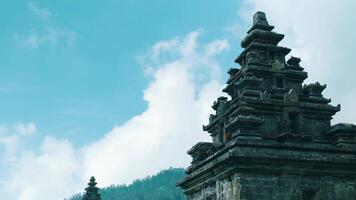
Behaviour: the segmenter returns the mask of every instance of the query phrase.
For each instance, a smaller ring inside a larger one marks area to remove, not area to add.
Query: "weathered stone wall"
[[[211,186],[206,187],[200,191],[195,193],[188,196],[188,200],[193,200],[214,199],[216,195],[216,190],[215,185],[211,185]]]
[[[356,199],[356,181],[345,178],[327,177],[328,176],[321,177],[305,176],[287,175],[283,176],[248,174],[237,174],[232,178],[228,178],[217,181],[215,185],[207,187],[201,191],[189,196],[187,200],[352,200]]]
[[[240,191],[241,187],[239,181],[239,177],[235,176],[231,177],[216,181],[216,184],[214,185],[209,186],[205,188],[199,192],[193,194],[188,197],[188,200],[240,200]]]
[[[328,119],[323,120],[319,119],[316,119],[305,117],[303,119],[303,133],[306,135],[313,135],[314,137],[318,137],[325,133],[328,126],[329,128],[330,126],[330,120]]]

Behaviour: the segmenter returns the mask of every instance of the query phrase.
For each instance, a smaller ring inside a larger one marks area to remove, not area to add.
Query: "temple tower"
[[[83,200],[101,200],[101,197],[98,191],[99,191],[99,188],[95,186],[97,185],[97,184],[94,177],[93,176],[90,179],[90,183],[89,181],[88,186],[89,187],[85,188],[86,191],[84,195],[83,196]]]
[[[356,199],[356,126],[352,124],[338,124],[331,126],[330,122],[334,114],[340,110],[340,105],[334,106],[330,104],[331,100],[324,97],[322,93],[326,86],[318,82],[306,85],[302,85],[308,75],[300,65],[301,59],[293,56],[286,60],[286,55],[292,50],[277,45],[285,36],[272,31],[274,27],[269,24],[264,12],[257,12],[253,17],[253,24],[240,44],[244,49],[235,61],[241,67],[228,70],[229,78],[223,91],[227,93],[229,97],[219,97],[213,104],[214,114],[210,115],[208,124],[202,127],[212,136],[212,143],[200,142],[191,148],[188,152],[193,158],[192,164],[186,171],[187,177],[177,184],[183,189],[189,200],[207,199],[226,200],[288,199],[303,200],[333,200]]]

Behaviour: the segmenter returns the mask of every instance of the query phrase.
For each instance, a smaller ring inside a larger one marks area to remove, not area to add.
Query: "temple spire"
[[[275,27],[270,25],[269,24],[266,17],[265,13],[260,11],[258,11],[254,14],[253,19],[253,25],[249,30],[247,33],[249,33],[254,30],[257,29],[266,31],[270,31]]]
[[[99,188],[95,186],[97,185],[97,184],[94,177],[93,176],[90,179],[90,183],[89,181],[88,186],[89,187],[85,188],[86,191],[84,195],[83,196],[83,200],[101,200],[101,197],[98,191],[99,191]]]
[[[241,47],[245,49],[240,54],[236,59],[235,62],[240,64],[242,68],[248,65],[256,64],[261,66],[262,65],[268,65],[272,67],[273,62],[274,64],[277,59],[281,66],[285,65],[285,56],[292,50],[285,47],[278,46],[278,44],[284,37],[284,35],[279,33],[273,32],[274,26],[270,25],[267,20],[266,16],[264,12],[259,11],[254,14],[252,26],[247,33],[247,34],[241,42]]]

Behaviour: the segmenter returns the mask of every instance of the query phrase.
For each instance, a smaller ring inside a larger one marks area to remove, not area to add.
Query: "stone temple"
[[[88,187],[85,188],[86,192],[84,194],[82,198],[82,200],[101,200],[101,195],[99,193],[99,188],[95,186],[97,185],[95,178],[93,176],[90,178],[90,182],[88,183]]]
[[[222,90],[231,97],[220,97],[212,104],[216,114],[210,115],[208,125],[202,127],[212,136],[212,143],[199,142],[187,152],[193,159],[190,167],[186,169],[187,176],[178,183],[186,195],[188,200],[316,200],[349,200],[356,199],[356,126],[352,124],[341,124],[331,125],[332,116],[340,110],[340,105],[334,106],[330,104],[330,99],[323,97],[322,93],[326,86],[317,82],[311,84],[303,85],[303,81],[309,76],[300,65],[300,58],[290,57],[286,62],[285,58],[291,49],[277,45],[285,36],[272,31],[274,26],[269,25],[264,12],[257,12],[253,17],[253,24],[240,44],[244,49],[235,61],[241,68],[232,68],[228,71],[229,77],[226,87]]]

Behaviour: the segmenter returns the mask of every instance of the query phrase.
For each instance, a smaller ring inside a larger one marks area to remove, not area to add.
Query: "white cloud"
[[[64,44],[68,46],[72,46],[74,45],[77,38],[77,34],[74,32],[67,29],[50,27],[47,27],[46,29],[38,31],[31,31],[31,33],[27,35],[14,34],[14,40],[29,47],[36,48],[46,44],[51,46],[55,46],[59,44]]]
[[[56,46],[60,44],[66,45],[66,46],[70,47],[74,46],[77,38],[77,33],[73,31],[66,27],[57,26],[53,21],[49,19],[51,12],[48,8],[40,8],[37,4],[33,2],[28,2],[28,8],[32,14],[37,16],[42,19],[40,26],[36,25],[27,33],[24,34],[16,33],[13,36],[14,40],[19,44],[33,48],[37,48],[45,45],[50,46]]]
[[[32,2],[29,2],[28,5],[29,10],[33,13],[39,17],[44,20],[46,20],[50,17],[51,13],[49,9],[47,8],[43,8],[39,7],[36,3]]]
[[[6,190],[10,192],[9,196],[13,199],[28,200],[62,199],[76,192],[83,191],[88,178],[93,175],[97,178],[100,186],[106,186],[111,184],[128,183],[135,179],[144,177],[171,166],[178,167],[186,167],[192,159],[185,153],[191,146],[199,141],[211,140],[208,134],[202,132],[202,125],[207,122],[213,100],[219,96],[222,86],[217,80],[217,74],[220,68],[215,58],[220,53],[230,47],[225,40],[217,40],[204,44],[199,44],[198,39],[203,31],[199,30],[193,32],[182,38],[176,38],[170,41],[162,41],[153,46],[141,60],[146,62],[145,67],[152,67],[152,81],[144,92],[144,98],[148,104],[147,110],[141,114],[134,117],[124,124],[115,127],[101,139],[80,149],[74,149],[69,141],[56,139],[49,137],[45,138],[39,152],[29,151],[24,151],[17,157],[16,161],[9,164],[13,170],[9,179],[5,182]],[[21,130],[31,131],[31,125],[25,125]],[[205,77],[204,80],[196,81],[201,76]]]
[[[122,126],[116,127],[101,140],[84,148],[85,178],[93,174],[105,185],[112,183],[129,182],[134,178],[144,177],[148,174],[153,174],[159,170],[173,166],[187,166],[191,159],[184,153],[196,142],[210,139],[207,133],[203,133],[201,125],[206,122],[211,111],[210,105],[220,92],[222,86],[217,81],[214,74],[218,68],[215,59],[215,54],[219,53],[228,48],[226,41],[220,40],[213,41],[206,45],[200,45],[197,40],[202,31],[196,31],[189,34],[183,39],[177,38],[171,41],[164,41],[156,44],[150,52],[145,56],[148,66],[154,65],[153,74],[154,80],[144,92],[144,98],[148,103],[148,109],[140,115],[133,118]],[[208,78],[202,86],[198,86],[195,79],[202,73]],[[164,55],[164,63],[160,62],[160,56]],[[176,56],[167,55],[172,53]]]
[[[356,82],[355,76],[356,70],[353,65],[354,61],[354,52],[356,52],[356,40],[353,39],[356,34],[356,25],[354,8],[356,7],[356,1],[348,0],[341,1],[335,0],[328,1],[320,0],[302,0],[298,1],[274,0],[246,0],[240,13],[248,24],[252,23],[252,16],[255,11],[260,10],[265,12],[270,23],[276,27],[275,31],[285,34],[285,40],[280,44],[292,48],[291,55],[301,57],[303,67],[310,73],[307,82],[312,82],[319,81],[328,85],[324,95],[332,100],[333,105],[341,103],[342,109],[336,116],[334,122],[349,122],[356,123],[356,118],[353,116],[356,110],[356,106],[351,99],[356,99],[356,87],[352,87]]]
[[[33,123],[28,123],[26,124],[20,123],[15,126],[15,129],[19,134],[27,136],[28,135],[32,135],[36,133],[37,132],[37,128],[35,124]]]
[[[0,139],[0,144],[4,145],[5,150],[4,154],[3,161],[8,162],[12,162],[16,160],[17,156],[17,154],[20,142],[20,139],[18,135],[8,135],[4,136],[1,136]]]
[[[17,159],[20,148],[20,145],[22,145],[24,140],[26,140],[28,136],[31,136],[37,133],[37,129],[35,124],[33,123],[18,123],[14,125],[1,125],[0,128],[0,142],[4,147],[4,153],[3,162],[15,162]]]
[[[81,179],[75,175],[80,173],[80,165],[75,150],[69,142],[65,140],[59,140],[46,136],[40,148],[40,153],[35,153],[31,151],[23,152],[22,154],[16,162],[11,163],[10,178],[4,182],[2,188],[6,191],[2,194],[8,199],[27,200],[64,199],[65,196],[69,196],[73,193],[73,189],[81,186],[79,180]]]
[[[80,182],[81,178],[76,177],[80,172],[80,159],[78,159],[80,152],[75,150],[67,140],[60,140],[47,136],[43,140],[42,144],[38,149],[28,150],[26,147],[27,142],[39,131],[34,123],[19,123],[12,125],[0,125],[0,147],[4,146],[4,153],[2,159],[2,163],[6,170],[6,175],[2,174],[2,178],[7,177],[0,181],[0,189],[3,199],[30,200],[49,199],[64,199],[58,197],[69,196],[74,192],[73,188],[78,188],[82,186]]]

